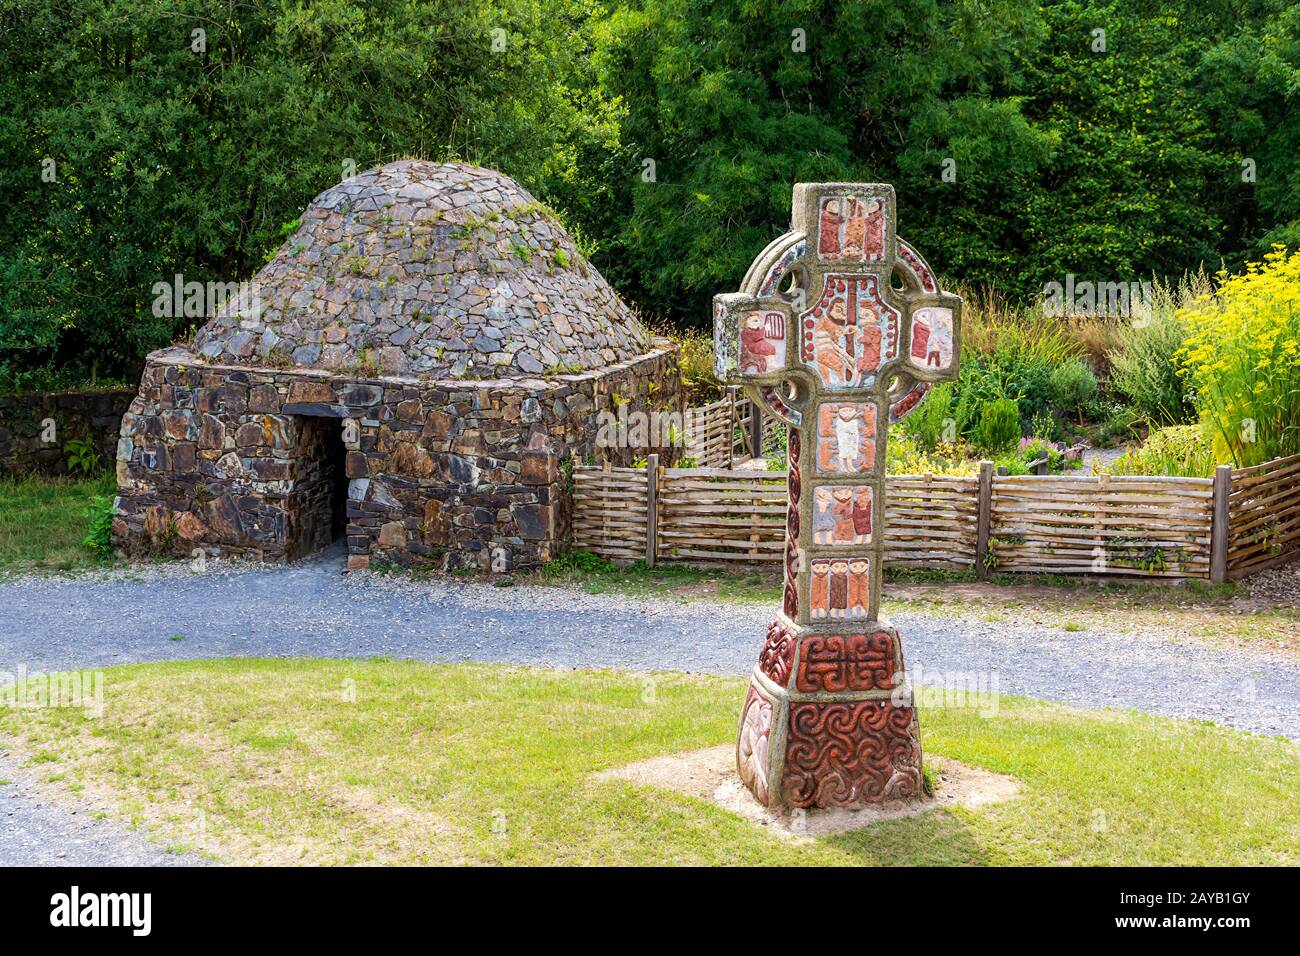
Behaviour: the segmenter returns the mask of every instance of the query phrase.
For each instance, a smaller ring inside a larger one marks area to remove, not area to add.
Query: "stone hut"
[[[214,312],[190,343],[150,354],[138,393],[123,419],[118,447],[115,543],[127,554],[204,552],[276,560],[293,560],[346,537],[349,567],[367,567],[373,560],[503,569],[545,561],[558,552],[568,531],[568,468],[575,459],[629,464],[657,448],[596,446],[600,422],[633,412],[682,413],[676,348],[667,340],[652,338],[543,205],[505,175],[468,165],[403,161],[370,170],[324,192],[312,202],[276,256],[258,273],[246,294]]]

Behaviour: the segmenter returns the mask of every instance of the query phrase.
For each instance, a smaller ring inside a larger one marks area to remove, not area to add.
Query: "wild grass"
[[[1188,337],[1187,325],[1177,312],[1210,293],[1213,287],[1204,272],[1186,274],[1179,283],[1153,282],[1149,308],[1133,320],[1120,324],[1118,340],[1107,355],[1111,365],[1110,382],[1114,391],[1125,398],[1135,413],[1152,426],[1160,426],[1184,423],[1195,417],[1190,384],[1181,371],[1177,355]]]
[[[1212,478],[1216,463],[1212,442],[1205,437],[1205,429],[1198,423],[1193,424],[1170,426],[1153,430],[1141,444],[1129,446],[1123,454],[1101,470],[1116,475],[1146,475]]]
[[[1015,365],[1027,363],[1054,366],[1068,359],[1086,354],[1087,349],[1078,331],[1090,323],[1069,321],[1046,315],[1034,308],[1013,306],[993,291],[964,289],[960,293],[964,298],[962,336],[963,360],[980,357],[995,357],[1004,364]]]
[[[715,356],[712,332],[693,328],[682,329],[662,323],[649,322],[649,326],[655,334],[671,338],[680,348],[679,366],[688,406],[697,406],[711,403],[720,397],[723,387],[717,378],[714,370]]]
[[[88,512],[97,496],[115,495],[115,478],[111,472],[92,479],[58,479],[29,477],[0,479],[0,573],[34,570],[68,570],[103,563],[83,542],[92,522]]]

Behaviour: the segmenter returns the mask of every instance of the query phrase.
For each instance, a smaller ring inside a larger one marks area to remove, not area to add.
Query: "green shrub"
[[[544,564],[541,569],[542,574],[549,577],[560,577],[573,572],[586,574],[611,572],[617,569],[612,561],[585,550],[569,551],[556,560]]]
[[[902,422],[890,427],[887,449],[886,472],[892,475],[974,475],[978,473],[978,462],[962,453],[962,449],[953,444],[939,442],[933,450],[924,448],[916,437],[903,430]]]
[[[994,465],[1000,474],[1004,474],[1012,476],[1020,476],[1030,474],[1026,460],[1017,453],[1010,452],[991,456]]]
[[[113,556],[112,533],[112,524],[114,513],[113,496],[97,495],[92,499],[92,503],[85,513],[90,520],[89,530],[81,543],[101,559],[107,559]]]
[[[704,405],[717,400],[722,393],[723,387],[715,373],[715,354],[712,336],[697,329],[680,330],[669,326],[649,323],[655,334],[670,336],[679,347],[679,368],[688,406]]]
[[[1033,415],[1030,423],[1029,434],[1036,438],[1051,442],[1057,441],[1061,436],[1061,426],[1056,416],[1047,410],[1041,410]]]
[[[1026,437],[1021,439],[1018,448],[1020,460],[1024,462],[1027,469],[1030,464],[1045,459],[1048,472],[1059,472],[1063,470],[1066,459],[1065,452],[1061,447],[1050,441],[1039,437]]]
[[[1172,300],[1177,297],[1190,297],[1190,290],[1199,286],[1193,280],[1175,292],[1159,285],[1156,289],[1150,315],[1139,322],[1121,326],[1120,345],[1108,355],[1111,366],[1110,383],[1115,390],[1126,398],[1133,408],[1143,419],[1156,425],[1182,424],[1194,416],[1185,376],[1179,374],[1176,353],[1183,347],[1187,333],[1184,323],[1178,317]]]
[[[92,435],[86,435],[78,438],[74,438],[65,443],[64,450],[67,455],[67,465],[69,473],[74,477],[83,478],[92,477],[103,468],[103,460]]]
[[[953,404],[954,387],[952,382],[944,382],[934,386],[919,406],[901,424],[904,431],[927,449],[932,449],[941,441],[954,442],[957,436],[954,424]]]
[[[977,292],[965,291],[970,303],[962,333],[962,361],[959,378],[952,385],[948,412],[955,421],[957,436],[973,440],[985,404],[996,399],[1009,398],[1016,400],[1026,421],[1049,415],[1058,403],[1052,385],[1052,371],[1085,355],[1084,345],[1058,320],[1032,311],[1010,309],[1000,302]]]
[[[779,425],[764,435],[762,452],[767,464],[768,470],[777,471],[785,471],[788,466],[788,429],[783,425]]]
[[[1020,416],[1019,405],[1015,400],[1007,398],[1000,398],[982,403],[979,418],[973,437],[978,448],[989,453],[996,453],[1004,450],[1017,442],[1021,436]]]
[[[1117,475],[1148,475],[1194,477],[1211,477],[1216,463],[1212,443],[1200,424],[1188,424],[1155,429],[1140,446],[1131,446],[1104,471]]]
[[[1080,424],[1083,424],[1083,411],[1086,405],[1097,396],[1097,381],[1095,375],[1085,362],[1079,359],[1071,359],[1058,366],[1049,375],[1049,385],[1055,402],[1064,409],[1078,415]]]

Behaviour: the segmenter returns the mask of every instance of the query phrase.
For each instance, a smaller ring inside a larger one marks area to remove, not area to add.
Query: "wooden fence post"
[[[647,567],[654,567],[657,555],[657,511],[659,456],[651,453],[647,458],[646,471],[646,526],[645,563]]]
[[[602,460],[602,478],[599,487],[603,499],[610,489],[610,474],[612,466],[610,459],[606,458]],[[606,542],[609,538],[609,516],[607,507],[601,506],[601,539]]]
[[[977,535],[975,557],[975,571],[977,578],[983,579],[988,576],[985,561],[987,555],[991,521],[992,478],[994,466],[992,461],[982,460],[979,467],[978,485]]]
[[[736,468],[736,388],[728,388],[727,393],[727,401],[732,403],[727,408],[727,468]]]
[[[1222,583],[1227,580],[1228,568],[1228,555],[1229,515],[1232,469],[1230,465],[1221,465],[1216,468],[1213,481],[1213,502],[1211,546],[1210,579],[1212,583]]]
[[[750,435],[751,458],[761,458],[763,454],[763,415],[760,405],[751,398],[749,402],[750,410],[750,419],[749,423]]]

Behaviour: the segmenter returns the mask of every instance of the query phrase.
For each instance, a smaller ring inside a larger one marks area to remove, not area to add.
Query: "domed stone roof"
[[[369,170],[321,193],[303,213],[298,228],[254,279],[255,300],[217,313],[195,336],[194,351],[214,363],[309,367],[349,373],[491,378],[586,371],[633,358],[649,350],[649,335],[605,280],[585,259],[551,213],[513,180],[494,171],[462,164],[402,161]]]

